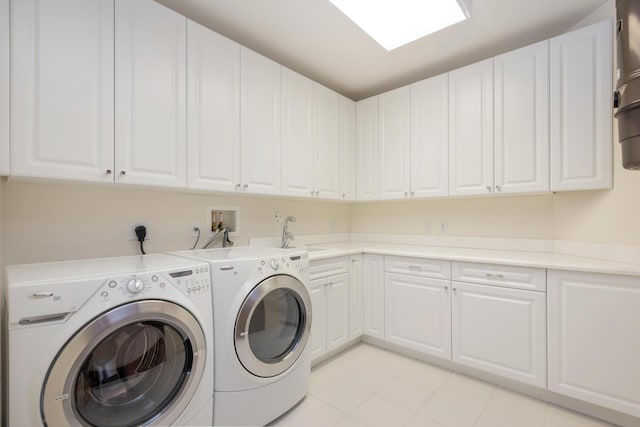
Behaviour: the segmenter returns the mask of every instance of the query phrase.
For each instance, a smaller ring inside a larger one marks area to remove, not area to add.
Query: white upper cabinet
[[[356,144],[357,170],[356,187],[357,185],[357,200],[361,201],[378,199],[379,177],[378,129],[378,95],[361,101],[357,102],[356,106],[357,140]]]
[[[186,187],[186,18],[152,0],[116,0],[115,75],[116,80],[115,89],[116,132],[115,145],[116,182],[124,183],[176,187]]]
[[[106,182],[113,182],[114,69],[114,0],[72,0],[61,2],[34,0],[12,1],[11,67],[12,71],[11,96],[11,172],[15,175]],[[6,172],[7,150],[7,110],[8,78],[6,58],[6,0],[2,0],[0,32],[5,34],[0,37],[0,145],[0,168]]]
[[[8,175],[10,171],[10,70],[10,41],[9,24],[10,20],[9,15],[9,0],[0,0],[0,175]]]
[[[341,150],[340,139],[341,135],[340,120],[340,95],[318,84],[314,84],[314,112],[315,116],[314,125],[314,160],[313,164],[315,197],[327,199],[340,199],[340,156]]]
[[[551,39],[550,44],[550,88],[551,190],[555,191],[612,188],[612,94],[613,90],[612,71],[612,26],[609,20]]]
[[[495,124],[494,128],[495,174],[495,193],[508,193],[543,192],[549,191],[549,42],[545,41],[498,56],[494,58],[494,100]]]
[[[493,153],[493,58],[449,72],[449,195],[464,195],[489,194],[493,193],[494,178]]]
[[[340,98],[340,199],[352,201],[356,199],[356,103],[342,96]]]
[[[309,79],[286,68],[282,68],[281,111],[281,160],[282,194],[293,196],[310,197],[315,196],[314,185],[314,134],[313,130],[314,108],[314,83]]]
[[[189,188],[219,191],[234,191],[240,189],[240,45],[192,21],[187,21],[187,161],[189,166],[187,172],[187,184]]]
[[[411,85],[411,194],[415,197],[439,197],[448,195],[448,74],[443,74]]]
[[[280,65],[242,46],[241,51],[241,177],[242,191],[253,193],[270,194],[280,194],[280,153],[281,69]]]
[[[379,122],[379,199],[393,199],[410,197],[410,167],[411,163],[410,156],[410,117],[411,111],[410,90],[408,86],[378,95]]]

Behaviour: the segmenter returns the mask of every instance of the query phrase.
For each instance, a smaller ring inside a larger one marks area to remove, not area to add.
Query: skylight
[[[392,50],[468,18],[469,10],[466,6],[470,0],[328,0],[333,4],[371,37],[388,51]]]

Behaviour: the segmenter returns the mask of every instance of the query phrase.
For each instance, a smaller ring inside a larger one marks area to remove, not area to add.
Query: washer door
[[[295,363],[303,352],[309,338],[311,322],[311,301],[306,287],[297,279],[288,275],[276,275],[266,279],[255,286],[243,302],[237,317],[235,327],[235,349],[241,364],[253,375],[261,377],[272,377],[283,373]]]
[[[136,426],[154,424],[169,425],[182,413],[194,394],[203,372],[205,360],[205,339],[201,326],[191,313],[181,306],[166,301],[146,300],[119,306],[97,317],[71,338],[55,359],[45,379],[42,392],[41,407],[44,424],[49,426],[76,425],[108,427]]]

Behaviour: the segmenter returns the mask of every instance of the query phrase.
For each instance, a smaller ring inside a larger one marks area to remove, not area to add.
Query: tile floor
[[[473,427],[604,427],[610,424],[480,381],[369,345],[362,343],[312,369],[309,394],[301,403],[270,425],[281,427],[355,427],[359,426],[378,427]]]

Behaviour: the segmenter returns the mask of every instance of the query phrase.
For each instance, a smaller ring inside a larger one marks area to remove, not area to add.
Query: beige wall
[[[148,224],[149,240],[144,244],[147,253],[189,249],[195,240],[191,237],[191,224],[195,221],[203,225],[207,222],[206,209],[210,206],[237,207],[238,233],[230,238],[238,245],[247,245],[249,237],[266,237],[278,235],[281,229],[274,219],[276,210],[281,210],[283,214],[296,216],[298,221],[289,228],[296,234],[344,233],[348,231],[348,204],[292,200],[252,196],[220,196],[180,193],[170,191],[87,185],[5,182],[2,195],[3,238],[2,242],[5,264],[138,254],[138,242],[129,240],[129,223],[141,220]]]

